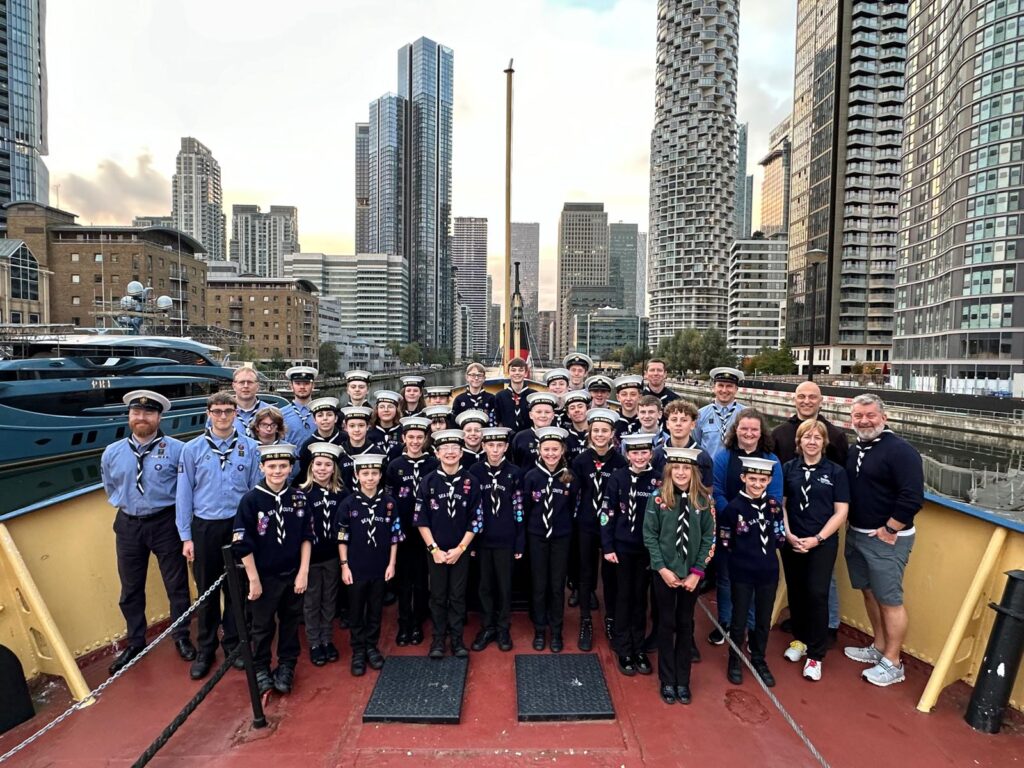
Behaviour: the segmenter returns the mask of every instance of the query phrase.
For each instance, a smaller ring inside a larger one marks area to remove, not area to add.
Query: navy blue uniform
[[[343,450],[338,461],[342,481],[353,494],[359,490],[359,484],[354,472],[354,456],[370,453],[387,454],[386,448],[366,438],[361,447],[353,447],[346,437],[339,444]],[[382,480],[386,469],[386,465],[382,470]]]
[[[312,526],[312,546],[308,581],[304,599],[305,632],[311,649],[328,644],[332,637],[332,624],[336,614],[340,579],[339,555],[337,541],[337,511],[340,503],[348,494],[347,488],[334,492],[314,482],[305,492]]]
[[[416,495],[422,478],[438,469],[439,463],[435,456],[425,454],[413,459],[408,454],[402,453],[389,461],[385,472],[384,485],[387,492],[395,499],[402,529],[407,534],[399,546],[396,567],[396,575],[398,595],[398,621],[400,634],[408,634],[415,630],[419,631],[428,613],[428,560],[424,543],[413,523]]]
[[[468,389],[456,397],[452,405],[452,416],[456,417],[465,411],[470,410],[479,410],[488,415],[489,421],[492,427],[495,423],[495,395],[483,390],[476,394],[471,394]]]
[[[660,392],[654,392],[645,382],[645,384],[641,392],[642,396],[653,395],[659,398],[663,410],[668,403],[681,398],[678,394],[671,390],[665,385]]]
[[[536,629],[541,630],[550,625],[553,633],[560,636],[564,615],[564,592],[573,523],[579,486],[576,480],[564,481],[562,470],[553,475],[543,465],[529,468],[523,479],[523,494],[524,516],[526,521],[531,574],[531,607],[532,619]]]
[[[638,415],[630,416],[620,415],[620,419],[616,423],[614,427],[616,439],[620,440],[623,435],[637,433],[640,429],[640,424]]]
[[[391,427],[385,427],[378,425],[373,426],[368,430],[366,440],[369,442],[375,443],[385,448],[384,454],[389,455],[393,447],[397,445],[401,447],[401,442],[402,426],[397,423]]]
[[[511,429],[514,434],[527,429],[531,426],[527,401],[527,396],[535,391],[525,386],[521,392],[516,393],[510,388],[505,389],[495,395],[495,417],[496,425]]]
[[[539,455],[535,428],[531,427],[518,433],[513,439],[509,449],[511,461],[517,466],[525,470],[533,467],[539,460]],[[565,446],[565,455],[568,460],[580,451],[580,442],[570,433]]]
[[[468,472],[480,483],[484,520],[483,533],[474,540],[480,572],[479,592],[482,610],[482,624],[485,629],[509,631],[512,599],[512,579],[514,555],[523,555],[525,540],[520,470],[505,459],[495,467],[484,459],[472,466]]]
[[[699,443],[691,435],[686,445],[680,446],[674,446],[668,436],[660,447],[654,449],[651,465],[659,475],[663,474],[665,463],[665,447],[700,448]],[[710,455],[701,448],[697,459],[697,464],[701,477],[701,481],[709,491],[713,489],[713,461]]]
[[[481,461],[485,461],[486,459],[482,451],[474,451],[464,447],[460,461],[461,467],[468,470],[471,467]]]
[[[342,445],[345,438],[345,433],[336,428],[334,432],[328,437],[321,436],[319,432],[315,431],[305,442],[301,444],[298,453],[298,470],[295,474],[295,484],[298,485],[305,483],[308,476],[308,470],[313,458],[312,453],[310,448],[313,444],[321,442],[336,445]]]

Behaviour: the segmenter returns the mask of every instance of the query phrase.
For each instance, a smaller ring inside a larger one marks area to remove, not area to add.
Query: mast
[[[523,319],[523,304],[520,291],[519,268],[518,260],[515,264],[515,282],[511,306],[510,304],[512,319],[512,343],[510,355],[515,356],[519,356],[520,350],[523,349],[522,341]]]
[[[508,364],[515,353],[510,350],[518,349],[518,338],[515,347],[512,346],[512,302],[511,215],[512,132],[512,106],[514,69],[512,59],[504,72],[506,76],[506,141],[505,180],[505,263],[504,286],[504,310],[505,314],[502,363],[504,370],[508,372]]]

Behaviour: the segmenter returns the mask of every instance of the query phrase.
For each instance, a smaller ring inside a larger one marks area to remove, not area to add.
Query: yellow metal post
[[[971,618],[987,581],[999,560],[1007,534],[1007,528],[996,526],[993,530],[987,546],[933,669],[932,673],[917,705],[917,710],[928,714],[935,705],[941,692],[951,681],[947,679]]]
[[[87,697],[90,690],[75,660],[62,636],[5,524],[0,524],[0,565],[7,575],[0,582],[9,586],[9,593],[3,594],[0,598],[12,603],[13,619],[18,621],[21,630],[28,639],[28,644],[32,654],[41,671],[64,678],[75,700],[81,701]],[[0,616],[7,612],[7,606],[0,604]]]

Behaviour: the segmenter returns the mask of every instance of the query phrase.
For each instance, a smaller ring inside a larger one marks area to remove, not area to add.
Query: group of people
[[[495,395],[484,390],[484,367],[473,363],[466,369],[466,389],[452,401],[449,387],[426,387],[422,377],[403,377],[399,391],[369,392],[368,372],[346,373],[346,401],[313,395],[316,369],[300,366],[288,370],[294,400],[280,410],[260,400],[255,370],[237,369],[232,390],[208,398],[206,431],[186,444],[162,434],[158,424],[171,404],[157,392],[137,391],[127,395],[130,435],[103,452],[103,478],[110,501],[118,510],[114,526],[128,638],[110,671],[126,666],[145,646],[145,573],[150,553],[156,554],[175,618],[190,606],[186,562],[190,562],[199,594],[211,589],[225,569],[221,549],[229,542],[245,568],[254,660],[260,689],[290,692],[300,651],[299,624],[304,622],[310,660],[317,667],[340,659],[332,631],[342,609],[351,633],[351,673],[359,676],[386,663],[380,645],[383,604],[389,591],[397,600],[396,646],[420,645],[430,616],[430,658],[514,647],[510,630],[514,568],[525,560],[535,651],[562,652],[565,606],[579,610],[578,650],[594,648],[598,581],[602,587],[605,632],[622,675],[654,674],[648,654],[656,650],[661,699],[690,703],[690,664],[701,659],[693,633],[695,602],[713,571],[718,597],[718,623],[708,642],[731,642],[726,672],[731,684],[743,683],[739,652],[747,643],[753,667],[768,686],[775,683],[765,655],[781,560],[789,596],[793,641],[784,653],[811,680],[820,680],[831,626],[838,626],[833,573],[841,527],[847,526],[846,557],[853,587],[863,590],[875,643],[845,653],[869,666],[864,677],[879,686],[903,680],[900,650],[907,627],[901,585],[923,492],[919,454],[887,427],[883,402],[870,393],[854,399],[850,418],[859,440],[850,450],[843,432],[820,416],[821,392],[811,381],[796,388],[796,415],[770,433],[763,416],[735,400],[743,373],[730,367],[712,370],[713,401],[699,410],[666,387],[666,363],[652,358],[641,375],[591,376],[592,360],[576,352],[546,374],[542,391],[529,388],[523,359],[510,361],[508,386]],[[195,680],[209,674],[219,645],[230,655],[240,638],[227,591],[223,609],[216,594],[199,608],[197,642],[192,645],[187,624],[177,629],[175,644]],[[469,648],[464,638],[469,594],[479,595],[482,622]],[[271,650],[276,633],[278,662],[273,670]]]

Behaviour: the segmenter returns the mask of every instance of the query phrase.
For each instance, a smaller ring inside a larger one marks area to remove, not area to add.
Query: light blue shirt
[[[140,494],[136,485],[138,462],[127,438],[112,443],[104,450],[101,460],[101,472],[103,484],[110,503],[131,517],[141,517],[153,514],[174,504],[178,476],[177,468],[184,445],[180,440],[164,436],[153,450],[144,458],[142,480],[144,493]]]
[[[316,429],[314,417],[307,406],[293,402],[285,406],[282,410],[286,431],[285,442],[301,447],[312,435]]]
[[[737,414],[747,407],[738,401],[733,401],[729,406],[722,406],[715,402],[710,403],[699,410],[695,427],[693,431],[693,438],[702,449],[713,459],[724,446],[724,438],[728,429],[735,420]]]
[[[256,413],[261,409],[269,406],[269,404],[257,399],[251,410],[243,410],[240,406],[236,406],[235,429],[241,435],[245,435],[251,437],[255,436],[250,430],[251,425]]]
[[[261,477],[258,444],[250,438],[239,435],[222,469],[220,458],[209,445],[204,434],[193,439],[184,446],[178,466],[178,475],[176,523],[181,541],[191,541],[191,523],[194,516],[207,520],[231,519],[235,516],[241,497],[255,486]],[[224,451],[233,438],[222,439],[214,437],[214,442],[219,450]]]

